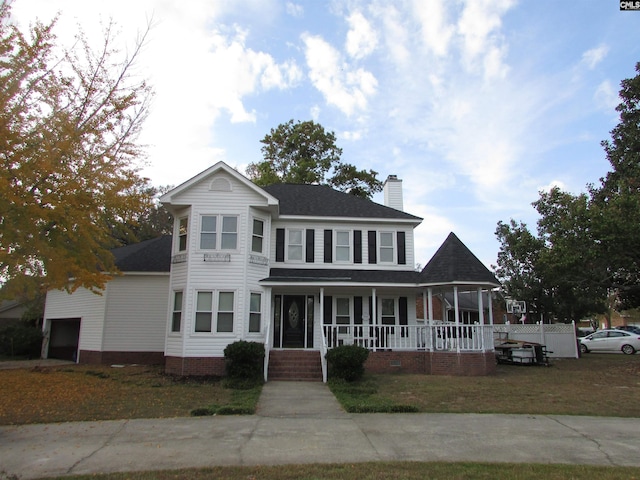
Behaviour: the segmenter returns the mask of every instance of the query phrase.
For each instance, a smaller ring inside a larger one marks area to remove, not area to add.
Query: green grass
[[[430,463],[412,462],[370,462],[368,463],[292,465],[280,466],[224,467],[153,472],[116,473],[112,474],[54,477],[60,480],[192,480],[218,479],[235,480],[291,480],[306,479],[343,480],[415,479],[480,480],[508,479],[513,480],[557,480],[574,479],[627,480],[640,479],[640,468],[563,465],[518,464],[458,463],[434,462]]]
[[[590,354],[578,359],[557,359],[549,367],[522,365],[498,365],[495,375],[479,377],[404,375],[367,375],[361,380],[350,384],[338,380],[330,381],[329,386],[345,410],[354,413],[377,412],[476,413],[544,414],[561,414],[629,417],[640,417],[640,355],[629,356],[618,354]]]

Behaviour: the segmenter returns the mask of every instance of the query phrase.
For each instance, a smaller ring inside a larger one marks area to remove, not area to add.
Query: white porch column
[[[429,350],[432,351],[434,350],[434,344],[433,346],[435,336],[433,332],[433,290],[431,286],[427,290],[427,308],[426,313],[428,310],[428,316],[425,312],[425,321],[428,325],[426,334],[428,337]]]
[[[489,303],[488,307],[489,311],[489,323],[492,327],[494,324],[493,314],[492,303],[492,290],[488,290],[489,298]]]
[[[373,349],[374,353],[376,350],[376,341],[378,332],[377,327],[377,306],[376,289],[372,287],[372,301],[371,303],[372,307],[371,318],[371,322],[374,328]]]
[[[325,338],[324,325],[324,287],[322,287],[321,286],[319,295],[320,311],[320,319],[319,324],[320,322],[321,337],[324,342]]]
[[[485,321],[484,317],[483,294],[482,288],[477,287],[478,301],[479,319],[481,335],[480,340],[481,340],[480,345],[483,353],[485,349],[484,347],[485,343],[484,338],[484,327]]]
[[[455,313],[456,345],[456,349],[457,353],[460,353],[460,342],[458,337],[460,333],[459,328],[459,306],[458,291],[458,287],[454,285],[454,305]]]

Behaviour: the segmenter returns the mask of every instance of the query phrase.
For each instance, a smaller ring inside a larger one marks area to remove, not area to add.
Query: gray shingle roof
[[[121,247],[111,250],[115,258],[116,266],[123,272],[170,272],[172,238],[169,234],[157,238]]]
[[[415,284],[418,282],[418,273],[413,271],[368,270],[338,269],[302,269],[280,268],[271,268],[270,272],[270,276],[262,281],[290,283],[312,282],[323,283],[335,283],[339,282],[358,283],[372,283]]]
[[[500,284],[493,274],[480,261],[459,239],[452,231],[447,238],[424,268],[420,274],[420,282],[424,284],[439,284],[460,283],[483,284],[492,284],[498,287]]]
[[[288,184],[275,184],[262,188],[267,192],[278,199],[280,214],[286,215],[333,217],[369,218],[399,219],[421,221],[421,218],[395,209],[378,204],[370,200],[334,190],[328,186],[318,185]]]

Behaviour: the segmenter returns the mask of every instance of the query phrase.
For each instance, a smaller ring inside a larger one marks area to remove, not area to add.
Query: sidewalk
[[[382,461],[462,461],[560,463],[617,466],[640,466],[640,418],[464,414],[346,414],[339,406],[327,386],[321,383],[270,382],[265,385],[256,415],[133,420],[0,427],[0,472],[24,479],[69,474],[84,474],[139,470],[153,470],[226,465],[261,465]]]

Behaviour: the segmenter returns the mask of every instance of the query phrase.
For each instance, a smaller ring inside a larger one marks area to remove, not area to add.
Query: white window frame
[[[194,333],[199,334],[211,334],[213,331],[213,314],[215,310],[214,304],[215,298],[215,291],[209,290],[196,290],[195,294],[194,311],[195,309],[193,328]],[[198,330],[197,327],[198,314],[209,314],[209,330]],[[199,308],[198,302],[200,294],[211,294],[211,304],[208,310]]]
[[[301,228],[286,229],[286,258],[288,262],[293,262],[302,263],[304,260],[304,247],[305,243],[304,234],[305,230]],[[300,232],[300,243],[298,244],[291,243],[291,232]],[[300,251],[300,258],[291,258],[292,247],[299,247]]]
[[[252,231],[251,240],[251,252],[254,253],[263,254],[264,250],[265,228],[266,223],[264,219],[253,217],[251,224]],[[256,234],[255,226],[256,222],[260,222],[262,225],[262,234]],[[260,242],[260,249],[258,250],[254,249],[254,239],[258,239]]]
[[[188,250],[188,241],[189,217],[185,216],[179,218],[177,224],[177,252],[184,252]],[[184,222],[184,229],[183,226],[183,220]]]
[[[399,323],[399,301],[397,297],[379,297],[379,317],[381,326],[397,326]],[[387,301],[392,301],[394,310],[393,314],[394,324],[386,323],[388,324],[383,323],[383,319],[391,317],[389,314],[385,314],[383,306],[385,302],[389,302]]]
[[[378,263],[391,264],[396,264],[396,237],[395,232],[387,231],[378,232]],[[389,235],[391,239],[391,245],[382,245],[382,237],[388,235]],[[383,250],[386,251],[391,250],[391,260],[384,260],[382,254]]]
[[[261,333],[262,325],[262,292],[250,292],[249,299],[249,311],[248,334],[257,334]],[[252,319],[257,318],[258,322],[258,330],[251,330]],[[253,308],[253,300],[252,302],[254,296],[258,296],[258,301],[257,310]]]
[[[238,251],[239,215],[217,214],[200,214],[199,241],[199,249],[209,251]],[[203,247],[202,235],[215,235],[214,247],[210,248]],[[215,230],[204,231],[204,218],[215,218],[216,220]],[[234,235],[235,237],[235,244],[233,248],[222,248],[225,236]],[[225,218],[235,218],[236,227],[234,231],[225,231]]]
[[[353,249],[353,236],[352,231],[348,230],[334,230],[334,253],[334,263],[352,263],[353,259],[352,255]],[[339,244],[338,240],[340,235],[341,234],[346,234],[347,242],[346,244]],[[340,251],[344,249],[348,250],[347,251],[347,259],[340,259],[338,253]]]
[[[236,298],[237,296],[235,291],[224,290],[220,290],[217,292],[216,327],[216,333],[221,334],[233,334],[235,327]],[[221,302],[221,295],[228,294],[232,295],[232,304],[230,310],[221,310],[220,306]],[[220,326],[221,314],[231,314],[231,329],[221,331]]]
[[[181,333],[182,329],[183,322],[184,302],[184,292],[180,290],[173,291],[172,306],[172,311],[170,329],[170,333],[177,334]],[[178,328],[176,331],[175,327],[177,315],[179,315],[178,322]],[[177,305],[177,298],[180,294],[180,305]]]

